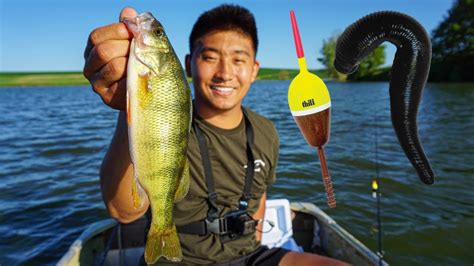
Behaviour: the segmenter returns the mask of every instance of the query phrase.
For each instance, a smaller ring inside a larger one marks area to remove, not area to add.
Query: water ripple
[[[330,141],[325,147],[327,160],[335,191],[338,206],[335,210],[327,208],[319,161],[316,150],[307,145],[289,112],[286,100],[289,81],[257,81],[250,91],[244,104],[274,121],[280,137],[280,155],[277,171],[277,181],[269,191],[269,198],[287,198],[294,201],[307,201],[315,203],[370,248],[376,249],[376,234],[374,230],[376,206],[370,188],[377,164],[380,170],[379,178],[382,195],[382,216],[386,257],[393,265],[448,265],[471,264],[474,259],[472,251],[474,224],[474,160],[474,139],[468,136],[474,135],[474,91],[472,85],[428,84],[420,107],[419,132],[422,143],[436,174],[436,184],[429,187],[421,183],[399,145],[391,124],[387,83],[327,83],[332,99],[332,120]],[[98,171],[114,130],[117,112],[106,107],[87,85],[59,88],[0,89],[0,123],[2,130],[0,137],[0,233],[0,263],[7,265],[26,264],[53,265],[88,224],[107,217],[100,193]],[[378,162],[375,153],[375,138],[378,134]]]

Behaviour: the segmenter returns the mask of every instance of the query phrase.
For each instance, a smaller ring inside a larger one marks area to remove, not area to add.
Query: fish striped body
[[[148,33],[139,31],[131,45],[127,74],[127,116],[130,150],[136,182],[132,190],[135,206],[139,207],[143,202],[144,192],[148,196],[152,214],[152,220],[145,251],[145,260],[148,264],[155,263],[161,255],[170,260],[177,261],[182,260],[182,252],[173,219],[173,207],[175,202],[181,199],[186,195],[189,185],[189,168],[186,155],[191,117],[191,97],[189,87],[180,63],[166,37],[162,35],[163,40],[158,40],[151,45],[143,42],[143,38],[151,38],[147,41],[157,36],[143,36]],[[144,13],[142,19],[150,19],[148,13]],[[140,21],[136,24],[140,26]]]

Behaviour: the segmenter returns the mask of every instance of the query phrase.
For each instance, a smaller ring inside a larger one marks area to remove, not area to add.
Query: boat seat
[[[279,247],[302,253],[303,248],[297,245],[297,244],[293,237],[292,220],[291,215],[290,202],[286,199],[267,199],[266,204],[266,208],[263,226],[261,243],[269,248]]]

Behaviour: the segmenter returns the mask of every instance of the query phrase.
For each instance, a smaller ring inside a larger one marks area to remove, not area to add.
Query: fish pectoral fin
[[[181,261],[183,257],[179,238],[176,230],[176,226],[173,224],[172,228],[161,231],[157,229],[157,227],[152,224],[148,235],[144,255],[145,261],[148,265],[156,263],[160,257],[164,257],[169,260],[177,262]]]
[[[139,185],[138,179],[136,176],[132,184],[132,192],[133,204],[135,209],[139,209],[143,207],[145,196],[146,198],[146,193],[140,184]]]
[[[175,193],[175,198],[174,202],[178,202],[182,200],[187,194],[189,189],[190,183],[190,176],[188,159],[186,158],[179,184]]]

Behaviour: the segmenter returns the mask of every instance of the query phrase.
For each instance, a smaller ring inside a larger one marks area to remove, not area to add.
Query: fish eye
[[[156,31],[156,33],[158,36],[159,37],[163,36],[164,32],[162,29],[158,28]]]

